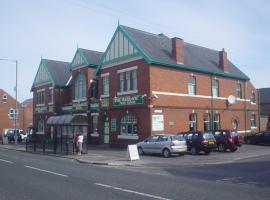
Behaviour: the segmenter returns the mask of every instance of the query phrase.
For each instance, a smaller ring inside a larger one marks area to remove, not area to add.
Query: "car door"
[[[169,137],[165,135],[161,135],[163,136],[160,136],[157,142],[155,143],[154,148],[154,152],[157,153],[162,153],[163,148],[165,147],[166,143],[168,143]]]
[[[155,153],[155,146],[159,138],[159,136],[150,136],[149,139],[147,139],[144,143],[144,149],[145,153]]]
[[[264,135],[264,143],[266,144],[270,144],[270,132],[265,132]]]

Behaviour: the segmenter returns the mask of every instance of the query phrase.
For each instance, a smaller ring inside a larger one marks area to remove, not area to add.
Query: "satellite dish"
[[[232,95],[230,95],[227,99],[228,103],[231,105],[235,103],[236,101],[236,97]]]

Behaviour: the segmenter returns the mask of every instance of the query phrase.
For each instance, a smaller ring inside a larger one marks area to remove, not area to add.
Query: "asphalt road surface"
[[[209,200],[234,199],[257,200],[270,199],[270,157],[262,157],[255,160],[246,160],[242,162],[227,164],[195,166],[187,166],[168,168],[122,168],[97,166],[78,163],[75,161],[54,157],[0,149],[0,200],[29,200],[33,199],[38,200],[43,200],[54,199],[59,200],[104,199],[116,200],[151,199],[177,199],[182,200],[205,199]]]

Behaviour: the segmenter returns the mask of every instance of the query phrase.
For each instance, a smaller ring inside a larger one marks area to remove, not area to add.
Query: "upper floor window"
[[[196,95],[196,78],[193,76],[189,76],[188,83],[188,94],[191,95]]]
[[[256,127],[256,116],[257,115],[253,114],[251,116],[251,127]]]
[[[137,70],[129,70],[131,71],[120,72],[119,75],[119,92],[133,91],[137,90]]]
[[[18,119],[18,110],[14,109],[15,108],[10,108],[9,110],[9,114],[8,114],[10,119],[16,119],[14,118]]]
[[[49,98],[49,103],[53,103],[53,88],[50,88],[49,91],[48,100]]]
[[[105,95],[109,95],[109,75],[105,75],[107,76],[103,76],[102,79],[102,89],[103,93],[101,94]]]
[[[78,100],[78,99],[82,99],[86,98],[86,78],[84,74],[79,74],[76,79],[75,82],[75,99]]]
[[[189,130],[192,131],[196,131],[197,129],[197,115],[194,113],[193,113],[189,115]]]
[[[44,133],[44,119],[43,121],[42,119],[38,121],[38,126],[37,131],[40,133]]]
[[[41,91],[37,91],[36,96],[36,101],[38,105],[43,104],[45,104],[45,90],[39,90]]]
[[[242,97],[242,90],[241,83],[237,83],[236,92],[236,97],[241,99]]]
[[[214,97],[218,97],[219,95],[219,81],[217,80],[212,80],[212,96]]]
[[[251,101],[252,103],[256,103],[256,96],[254,91],[252,91]]]
[[[237,119],[233,119],[232,122],[232,128],[233,130],[237,130],[238,126],[238,122]]]
[[[214,114],[213,121],[213,129],[215,130],[219,130],[220,128],[220,114]]]
[[[5,103],[7,103],[7,94],[3,94],[2,98],[2,102]]]
[[[204,115],[204,131],[210,131],[211,129],[210,115],[211,114],[207,113],[205,114]]]

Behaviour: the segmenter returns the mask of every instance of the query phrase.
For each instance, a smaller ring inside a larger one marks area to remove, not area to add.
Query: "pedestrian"
[[[81,133],[77,132],[74,137],[73,139],[73,143],[75,147],[77,153],[78,151],[78,138],[80,134]]]
[[[80,135],[79,134],[77,142],[78,150],[78,155],[81,155],[82,151],[83,138],[83,134],[81,132]]]

